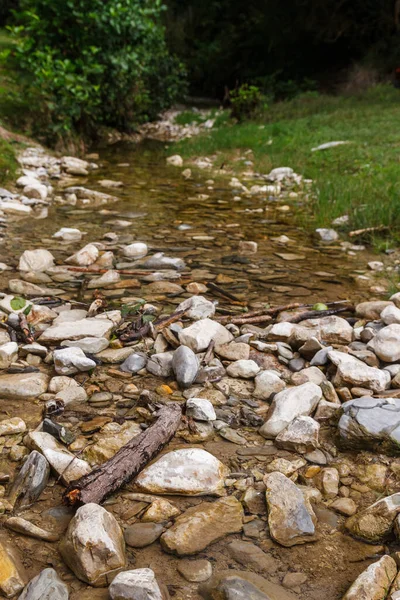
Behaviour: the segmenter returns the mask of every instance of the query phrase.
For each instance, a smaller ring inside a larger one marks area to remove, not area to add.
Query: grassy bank
[[[328,226],[334,218],[347,213],[350,217],[349,228],[359,228],[383,225],[395,228],[400,232],[400,91],[388,86],[379,86],[357,96],[343,97],[306,94],[294,100],[273,105],[257,120],[238,124],[226,123],[204,135],[183,141],[173,148],[173,153],[179,153],[185,157],[211,155],[219,151],[221,161],[234,167],[237,150],[253,149],[256,170],[266,174],[274,167],[287,166],[315,181],[315,199],[311,208],[315,226]],[[337,140],[349,141],[349,144],[313,153],[312,148],[324,143]]]

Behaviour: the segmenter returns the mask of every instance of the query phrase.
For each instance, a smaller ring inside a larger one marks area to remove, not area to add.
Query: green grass
[[[18,165],[16,160],[14,151],[11,145],[0,138],[0,185],[4,185],[10,180],[15,179],[15,173]]]
[[[215,119],[215,123],[214,126],[217,127],[221,126],[229,120],[229,116],[227,112],[219,110],[214,108],[206,112],[202,111],[189,110],[180,112],[175,118],[175,123],[182,126],[189,125],[199,125],[205,122],[210,119]]]
[[[378,86],[357,96],[346,97],[305,94],[294,100],[273,105],[257,120],[239,124],[227,123],[202,135],[181,142],[173,147],[173,153],[179,153],[186,157],[219,154],[218,161],[237,168],[238,163],[233,160],[239,150],[253,149],[255,169],[266,174],[274,167],[289,166],[299,173],[314,180],[314,199],[310,206],[313,226],[329,226],[333,219],[344,214],[350,215],[349,229],[383,225],[400,229],[400,91],[388,86]],[[350,144],[312,153],[312,148],[326,142],[340,140],[350,141]]]

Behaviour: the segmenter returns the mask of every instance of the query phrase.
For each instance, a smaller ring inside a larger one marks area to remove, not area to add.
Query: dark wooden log
[[[308,311],[287,319],[287,321],[294,324],[299,323],[305,320],[322,318],[338,314],[345,312],[354,312],[354,306],[348,306],[346,307],[317,311]]]
[[[145,431],[134,438],[124,446],[109,460],[78,480],[71,482],[63,496],[64,502],[71,506],[75,506],[94,502],[99,504],[133,478],[158,454],[173,437],[180,423],[182,412],[178,403],[170,403],[159,411],[157,421]]]

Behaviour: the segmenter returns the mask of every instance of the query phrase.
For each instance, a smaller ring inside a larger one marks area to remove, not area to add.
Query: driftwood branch
[[[336,308],[336,309],[309,311],[299,314],[287,319],[288,322],[296,324],[305,320],[312,319],[316,319],[334,315],[344,312],[354,312],[354,306],[346,306],[348,307]]]
[[[71,482],[63,496],[64,502],[72,506],[90,503],[95,503],[99,504],[133,478],[158,454],[173,437],[180,423],[182,413],[180,406],[176,403],[170,403],[159,411],[157,421],[149,428],[126,444],[109,460],[78,480]]]

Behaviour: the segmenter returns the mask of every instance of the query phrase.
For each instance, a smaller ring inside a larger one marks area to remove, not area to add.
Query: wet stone
[[[25,506],[32,504],[37,500],[47,484],[50,473],[50,466],[46,458],[34,449],[29,455],[18,474],[11,488],[9,495],[9,501],[12,505]]]

